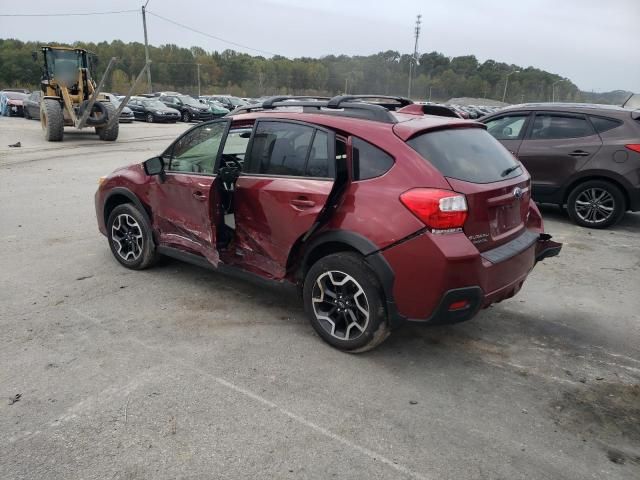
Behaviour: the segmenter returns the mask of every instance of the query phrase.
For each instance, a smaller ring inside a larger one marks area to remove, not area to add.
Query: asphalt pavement
[[[565,244],[560,256],[537,265],[517,297],[485,309],[471,322],[445,327],[404,327],[374,351],[358,355],[340,353],[322,342],[310,326],[294,293],[170,260],[142,273],[126,270],[113,259],[105,239],[97,230],[93,200],[98,177],[120,166],[144,160],[163,150],[187,125],[123,124],[118,142],[102,142],[90,132],[66,131],[64,143],[45,143],[38,122],[0,116],[0,479],[251,479],[255,478],[444,479],[632,479],[640,476],[640,214],[628,214],[614,229],[601,231],[578,228],[556,207],[543,208],[547,231]]]

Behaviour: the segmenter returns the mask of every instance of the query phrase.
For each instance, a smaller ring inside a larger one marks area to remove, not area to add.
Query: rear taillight
[[[640,144],[628,144],[624,146],[629,149],[638,153],[640,153]]]
[[[467,218],[467,205],[465,196],[452,191],[424,188],[417,188],[407,191],[400,195],[401,202],[418,218],[435,233],[446,233],[450,231],[459,231],[463,226]]]

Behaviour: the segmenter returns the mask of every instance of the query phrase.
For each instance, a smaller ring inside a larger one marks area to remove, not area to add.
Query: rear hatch
[[[408,144],[442,173],[454,191],[465,195],[467,203],[468,213],[463,229],[465,233],[479,251],[485,251],[499,246],[513,239],[524,232],[531,198],[530,177],[522,165],[493,137],[483,128],[479,128],[475,124],[467,127],[446,128],[433,131],[420,132],[407,140]]]

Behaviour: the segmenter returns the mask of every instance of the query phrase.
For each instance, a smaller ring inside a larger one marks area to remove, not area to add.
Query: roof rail
[[[330,108],[341,108],[342,104],[346,102],[353,102],[353,100],[379,99],[390,100],[396,103],[372,103],[375,105],[379,105],[390,110],[394,110],[398,108],[401,108],[414,103],[413,101],[407,98],[398,96],[376,95],[339,95],[330,99],[327,106]]]
[[[261,103],[239,107],[228,114],[230,116],[262,110],[271,110],[286,107],[302,107],[303,111],[309,113],[311,112],[325,114],[358,118],[388,123],[397,123],[396,118],[389,112],[413,103],[412,101],[403,97],[393,97],[381,95],[343,95],[331,98],[314,96],[275,96],[267,99]],[[353,100],[382,99],[392,100],[394,103],[373,103]]]

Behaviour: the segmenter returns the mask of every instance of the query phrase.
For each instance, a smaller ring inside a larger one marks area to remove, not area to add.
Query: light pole
[[[503,95],[502,101],[503,103],[505,102],[508,84],[509,76],[513,75],[511,74],[519,73],[519,71],[518,70],[514,70],[506,75],[505,85]]]
[[[198,93],[198,97],[202,96],[201,95],[201,89],[200,72],[200,68],[201,64],[197,63],[197,79]]]
[[[144,6],[142,6],[142,15],[144,36],[145,52],[145,58],[146,64],[149,64],[149,59],[148,40],[147,36],[146,13],[146,7],[150,1],[147,0]],[[147,73],[148,93],[152,93],[151,73],[150,66],[147,69]]]
[[[567,80],[565,79],[561,79],[556,81],[552,83],[552,102],[555,102],[555,85],[561,82],[563,82]]]

